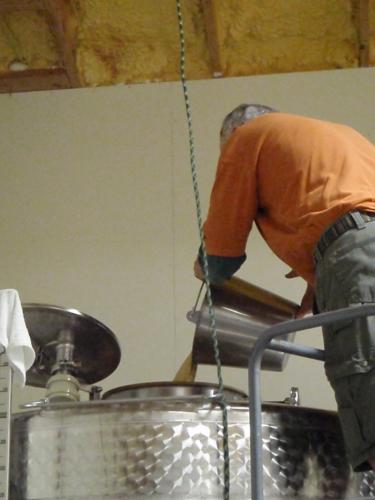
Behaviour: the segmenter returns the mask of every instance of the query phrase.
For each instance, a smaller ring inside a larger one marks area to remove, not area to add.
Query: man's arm
[[[208,256],[209,281],[217,285],[228,279],[236,272],[246,259],[245,250],[246,244],[252,225],[257,213],[257,184],[256,165],[250,153],[251,149],[250,138],[238,129],[232,135],[221,154],[218,164],[215,181],[211,194],[208,215],[204,225],[205,244]],[[195,275],[203,279],[203,262],[201,248],[195,266]]]

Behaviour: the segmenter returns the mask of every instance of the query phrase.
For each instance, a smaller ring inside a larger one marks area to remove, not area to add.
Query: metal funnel
[[[221,362],[223,366],[248,367],[248,360],[255,342],[264,330],[274,324],[294,318],[299,305],[238,278],[233,278],[220,286],[211,285],[211,292],[215,317]],[[188,313],[187,318],[196,324],[195,336],[193,343],[193,364],[216,364],[214,354],[207,295],[203,299],[200,311],[193,310]],[[284,353],[268,349],[264,353],[261,367],[265,370],[282,371],[285,366],[288,355]],[[294,341],[294,333],[277,338],[279,340]]]

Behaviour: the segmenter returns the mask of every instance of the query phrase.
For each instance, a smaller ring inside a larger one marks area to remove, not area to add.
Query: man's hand
[[[204,280],[204,274],[202,269],[200,265],[198,257],[197,257],[194,263],[194,276],[202,281]]]
[[[303,297],[302,298],[300,306],[296,314],[296,318],[301,318],[307,315],[312,313],[314,300],[315,290],[313,286],[308,284],[305,292]]]
[[[299,275],[295,272],[297,271],[291,270],[284,276],[288,279],[295,278],[295,277],[299,277]]]
[[[313,286],[308,284],[305,292],[303,296],[298,310],[296,314],[296,318],[301,318],[307,315],[312,313],[314,300],[315,290]],[[298,277],[298,275],[293,269],[284,276],[288,279]]]

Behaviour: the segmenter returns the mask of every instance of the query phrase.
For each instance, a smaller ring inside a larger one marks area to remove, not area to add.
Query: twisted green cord
[[[197,177],[197,172],[194,147],[194,140],[192,128],[192,115],[185,75],[185,46],[183,20],[180,0],[176,0],[180,42],[180,70],[181,80],[184,97],[187,120],[188,124],[189,146],[191,171],[195,200],[198,225],[202,251],[203,255],[203,270],[207,293],[207,298],[215,360],[216,361],[218,382],[219,382],[220,402],[223,414],[223,443],[224,465],[224,499],[229,500],[230,481],[229,458],[228,425],[228,416],[227,405],[225,400],[219,348],[217,336],[216,323],[209,280],[208,263],[203,231],[202,215]]]

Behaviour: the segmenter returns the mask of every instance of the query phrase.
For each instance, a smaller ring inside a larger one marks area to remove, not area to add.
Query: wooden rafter
[[[16,11],[35,10],[39,10],[43,9],[43,5],[42,0],[0,0],[0,13],[4,14],[4,13]]]
[[[10,93],[43,90],[48,90],[69,88],[69,82],[65,70],[61,68],[55,68],[53,69],[39,69],[19,71],[11,71],[0,74],[0,93]]]
[[[80,83],[75,65],[74,52],[74,40],[75,30],[74,19],[71,9],[70,0],[0,0],[0,14],[5,14],[16,11],[37,10],[44,11],[47,15],[51,29],[55,36],[60,54],[61,63],[62,67],[57,68],[35,69],[30,69],[19,71],[8,71],[0,73],[0,92],[19,92],[41,90],[49,90],[75,87],[79,87]]]
[[[359,63],[360,67],[368,67],[370,64],[370,45],[369,40],[370,36],[369,5],[369,0],[358,0],[357,12],[358,26],[359,52]]]
[[[62,65],[66,71],[71,87],[80,87],[81,84],[76,64],[76,19],[74,14],[71,0],[43,0],[45,8],[48,14],[50,21],[50,26],[55,35],[57,42]]]
[[[214,77],[223,76],[223,66],[218,33],[218,9],[217,0],[201,0],[207,43],[209,54],[210,56],[211,70]]]

